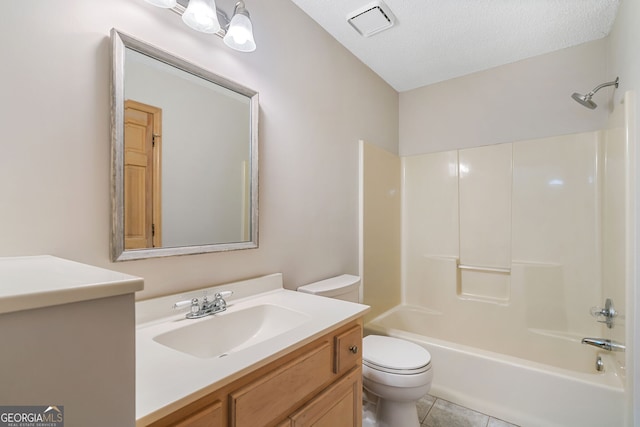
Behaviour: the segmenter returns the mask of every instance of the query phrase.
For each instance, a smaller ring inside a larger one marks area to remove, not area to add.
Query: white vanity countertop
[[[136,292],[143,289],[143,279],[138,277],[47,255],[40,256],[10,257],[0,258],[0,314],[107,297]]]
[[[136,332],[136,418],[139,425],[145,425],[229,383],[256,368],[263,366],[281,356],[293,347],[299,347],[321,336],[333,328],[345,324],[362,316],[370,308],[365,305],[336,300],[283,289],[281,284],[277,288],[261,289],[260,293],[238,299],[228,298],[228,310],[220,315],[235,312],[263,304],[280,306],[307,315],[307,320],[288,331],[247,348],[235,351],[224,357],[200,358],[172,349],[157,342],[152,339],[160,334],[212,317],[200,319],[185,319],[184,312],[160,319],[149,320],[149,316],[139,317]],[[148,312],[150,304],[157,306],[157,302],[150,300],[136,304],[136,311]],[[194,296],[182,294],[179,298],[163,297],[164,303]],[[281,282],[281,274],[264,277],[273,282]],[[202,336],[203,340],[216,340],[215,329],[211,336]],[[229,286],[219,286],[220,290],[234,289]]]

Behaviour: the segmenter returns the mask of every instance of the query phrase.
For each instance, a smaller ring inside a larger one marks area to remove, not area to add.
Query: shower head
[[[573,93],[572,98],[577,102],[589,109],[594,109],[598,106],[592,99],[593,95],[602,88],[615,85],[616,89],[619,84],[619,78],[617,77],[615,81],[604,83],[599,85],[592,90],[588,93],[584,95],[577,93]]]
[[[574,92],[572,96],[573,99],[582,105],[590,109],[594,109],[598,106],[597,105],[593,100],[592,102],[592,95],[591,93],[584,95]]]

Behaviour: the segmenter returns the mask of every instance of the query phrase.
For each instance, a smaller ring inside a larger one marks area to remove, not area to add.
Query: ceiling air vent
[[[368,37],[391,27],[394,25],[395,19],[388,6],[381,1],[376,1],[353,12],[347,16],[347,20],[352,27],[360,34],[365,37]]]

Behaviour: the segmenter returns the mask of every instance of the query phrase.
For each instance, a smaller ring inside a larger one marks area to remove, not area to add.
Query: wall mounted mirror
[[[166,52],[113,29],[111,33],[112,47],[112,229],[111,248],[112,260],[117,261],[254,248],[258,247],[258,93],[252,90],[214,74]]]

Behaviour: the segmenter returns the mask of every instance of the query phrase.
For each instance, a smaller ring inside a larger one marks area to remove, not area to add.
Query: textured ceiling
[[[607,36],[614,22],[620,0],[383,0],[396,18],[395,26],[367,38],[357,33],[347,22],[346,18],[352,12],[369,4],[373,0],[291,0],[357,57],[399,92],[405,91],[594,40]]]

